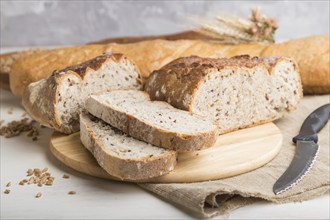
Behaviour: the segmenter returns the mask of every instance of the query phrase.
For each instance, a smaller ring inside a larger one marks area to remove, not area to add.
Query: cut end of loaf
[[[138,140],[128,136],[122,132],[99,119],[89,114],[80,114],[81,140],[83,144],[94,156],[100,165],[102,167],[111,175],[124,180],[143,180],[163,175],[173,170],[176,163],[176,152],[157,147]]]
[[[198,116],[183,110],[177,109],[165,102],[151,101],[147,93],[141,91],[127,90],[113,90],[108,92],[93,95],[86,101],[86,109],[95,116],[100,118],[115,127],[140,140],[142,140],[157,146],[176,150],[180,152],[187,151],[194,151],[213,146],[218,129],[215,123],[211,122],[209,119]]]
[[[59,71],[54,71],[50,77],[31,84],[26,88],[22,98],[24,107],[31,116],[40,123],[61,132],[68,134],[79,131],[79,114],[83,111],[85,101],[89,95],[95,93],[112,89],[126,88],[133,89],[141,89],[141,85],[139,77],[139,71],[134,63],[121,54],[105,54],[75,66],[71,66]]]
[[[217,59],[194,57],[181,58],[176,60],[159,70],[154,72],[147,83],[145,89],[153,99],[160,100],[164,100],[176,107],[187,110],[205,117],[208,117],[217,122],[220,128],[220,133],[224,133],[242,128],[248,127],[271,121],[281,117],[285,112],[289,112],[295,109],[302,95],[302,89],[299,75],[295,64],[291,59],[280,57],[265,57],[261,58],[244,55],[231,58],[232,59]]]
[[[139,79],[139,73],[134,63],[130,61],[122,55],[117,54],[111,55],[107,54],[97,57],[78,66],[72,66],[60,71],[56,71],[53,75],[59,78],[59,86],[56,95],[56,117],[57,123],[63,127],[67,127],[67,133],[75,132],[79,130],[79,115],[84,108],[84,103],[88,96],[91,94],[112,89],[127,88],[136,89],[140,89],[141,85]]]

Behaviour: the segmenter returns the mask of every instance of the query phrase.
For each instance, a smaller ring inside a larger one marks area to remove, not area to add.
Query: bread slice
[[[112,91],[91,95],[86,102],[86,109],[93,115],[101,119],[131,136],[157,146],[176,150],[180,152],[202,150],[200,149],[211,147],[215,142],[217,134],[217,126],[208,120],[192,114],[188,112],[177,109],[165,102],[150,101],[148,94],[142,91],[128,90],[114,90]]]
[[[82,113],[80,116],[80,133],[81,141],[86,148],[93,154],[100,166],[113,176],[125,180],[143,180],[163,175],[173,170],[176,164],[176,151],[156,147],[128,136],[117,129],[112,127],[101,120],[96,118],[89,114]]]
[[[30,84],[25,91],[22,98],[23,105],[27,111],[32,117],[45,126],[52,127],[56,130],[68,134],[79,131],[79,114],[84,108],[84,103],[87,97],[91,94],[109,89],[128,88],[140,89],[141,85],[139,79],[139,72],[134,63],[129,60],[121,54],[105,54],[76,66],[71,66],[65,69],[53,72],[51,76],[46,79]]]
[[[296,109],[298,103],[302,96],[302,88],[297,66],[292,60],[284,57],[270,57],[260,58],[243,55],[227,59],[221,59],[201,58],[195,56],[177,59],[160,69],[152,73],[145,85],[145,91],[148,92],[152,100],[166,101],[175,107],[212,119],[219,125],[220,133],[224,133],[243,128],[265,123],[280,118],[285,112],[289,112]]]

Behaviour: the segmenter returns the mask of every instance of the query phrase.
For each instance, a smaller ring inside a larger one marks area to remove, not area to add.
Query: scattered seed
[[[33,170],[34,174],[36,173],[40,173],[42,171],[38,168],[36,168]]]
[[[27,176],[32,176],[33,174],[33,170],[32,169],[28,169],[27,174]]]
[[[51,181],[47,181],[45,184],[45,185],[50,186],[54,183]]]
[[[11,191],[12,190],[6,189],[4,192],[5,194],[9,194]]]
[[[39,193],[37,193],[35,197],[38,198],[39,198],[43,195],[42,194],[40,191]]]
[[[48,178],[47,176],[43,175],[41,179],[41,182],[45,182]]]
[[[68,179],[70,178],[70,176],[66,174],[65,175],[64,173],[63,178]]]
[[[4,136],[7,138],[9,138],[20,135],[23,132],[28,132],[28,134],[27,135],[33,138],[39,135],[39,131],[35,124],[34,123],[35,121],[26,117],[22,119],[17,121],[15,120],[10,122],[5,126],[0,125],[0,136]]]
[[[31,184],[35,184],[40,187],[41,187],[44,185],[48,185],[48,186],[52,185],[55,178],[51,176],[51,175],[48,171],[48,167],[42,169],[42,170],[38,168],[32,169],[28,169],[27,174],[30,178],[28,179],[24,179],[19,182],[19,185],[23,185],[26,183],[30,185]]]
[[[35,179],[36,178],[33,177],[29,178],[29,179],[27,183],[30,184],[34,183]]]
[[[6,187],[10,187],[11,186],[11,182],[8,182],[6,185]]]
[[[74,191],[69,191],[68,194],[71,195],[75,195],[77,193]]]

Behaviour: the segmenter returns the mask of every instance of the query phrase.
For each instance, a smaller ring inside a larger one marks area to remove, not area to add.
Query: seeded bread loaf
[[[10,87],[14,95],[21,96],[26,86],[30,83],[48,77],[54,69],[60,69],[83,62],[105,52],[122,53],[135,62],[141,71],[142,81],[146,80],[151,72],[160,68],[177,58],[197,55],[201,57],[218,58],[229,58],[237,55],[248,54],[251,56],[284,56],[289,57],[296,61],[300,68],[300,72],[304,89],[304,93],[308,94],[313,93],[330,93],[330,61],[329,57],[330,39],[330,35],[323,35],[321,36],[315,36],[298,39],[279,44],[263,45],[254,44],[226,45],[217,44],[209,42],[194,40],[179,40],[175,41],[157,40],[146,41],[129,44],[118,44],[114,43],[103,45],[90,45],[56,49],[25,56],[18,59],[11,68],[10,77]]]
[[[101,119],[131,136],[138,139],[160,147],[177,150],[178,152],[195,151],[210,147],[215,143],[217,134],[217,126],[208,120],[192,114],[188,112],[177,109],[165,102],[150,101],[148,94],[142,91],[128,90],[111,90],[113,91],[91,95],[86,102],[86,110],[93,115]]]
[[[97,92],[104,91],[108,89],[131,88],[140,89],[141,85],[139,79],[139,71],[133,63],[121,54],[105,54],[76,66],[71,66],[59,71],[54,71],[50,77],[31,84],[27,87],[23,95],[22,100],[23,105],[28,113],[36,120],[45,126],[53,128],[58,131],[69,134],[79,130],[79,114],[84,108],[84,100],[91,94]]]
[[[80,135],[82,144],[93,154],[100,166],[113,176],[125,180],[143,180],[163,175],[173,170],[176,164],[176,151],[156,147],[128,136],[119,130],[112,127],[101,120],[94,117],[89,114],[82,113],[80,116]]]
[[[195,57],[180,58],[170,63],[164,67],[152,73],[145,85],[145,91],[149,93],[151,100],[165,101],[177,108],[189,111],[195,114],[210,118],[218,124],[220,129],[220,133],[224,133],[235,130],[275,120],[281,117],[285,112],[289,112],[295,109],[302,95],[302,89],[299,75],[296,64],[292,60],[282,57],[278,57],[252,58],[246,55],[225,59],[215,59]]]

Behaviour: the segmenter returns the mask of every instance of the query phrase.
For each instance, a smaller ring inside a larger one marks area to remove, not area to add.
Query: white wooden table
[[[187,210],[182,210],[133,184],[117,182],[95,178],[76,172],[62,164],[54,158],[49,150],[48,144],[52,130],[43,127],[38,141],[33,141],[25,134],[9,139],[0,136],[1,164],[1,219],[121,219],[190,219],[195,217]],[[294,203],[279,205],[265,202],[261,202],[233,211],[229,216],[219,216],[213,219],[330,219],[329,206],[330,202],[329,193],[316,199],[300,203]],[[1,120],[10,121],[20,119],[24,111],[20,104],[20,100],[7,91],[0,90]],[[47,186],[39,187],[35,185],[21,186],[17,183],[25,177],[28,168],[43,168],[47,166],[55,179],[53,186]],[[10,194],[4,194],[6,182],[11,182]],[[7,113],[9,106],[15,107],[12,115]],[[1,48],[1,52],[10,51],[17,48]],[[71,179],[62,179],[63,174],[69,174]],[[77,195],[68,195],[68,191],[76,191]],[[38,192],[42,192],[42,197],[38,198],[34,197]]]

